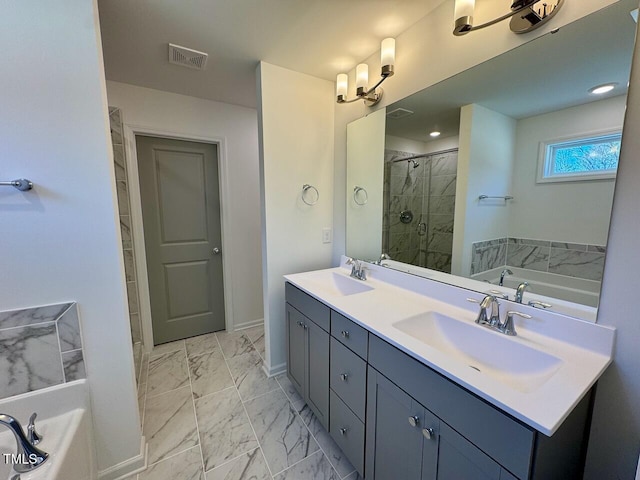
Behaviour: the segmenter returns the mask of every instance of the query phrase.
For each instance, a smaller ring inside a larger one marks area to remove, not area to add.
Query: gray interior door
[[[137,136],[136,140],[151,307],[154,343],[158,344],[224,329],[225,327],[217,150],[215,145],[143,136]]]

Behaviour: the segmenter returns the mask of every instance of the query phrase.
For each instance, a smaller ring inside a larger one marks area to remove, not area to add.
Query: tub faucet
[[[510,269],[506,268],[501,272],[499,283],[499,286],[503,286],[505,276],[509,275],[513,275],[513,273]]]
[[[16,440],[17,451],[14,456],[9,455],[13,463],[13,469],[18,473],[26,473],[34,470],[43,464],[48,459],[49,454],[40,450],[31,443],[27,438],[20,423],[12,416],[4,414],[0,414],[0,423],[10,429],[13,433]]]
[[[523,301],[523,296],[526,288],[529,287],[529,283],[525,281],[519,284],[516,290],[515,298],[515,302],[518,303],[522,303]]]
[[[388,254],[383,252],[380,256],[378,260],[374,262],[373,263],[377,265],[385,266],[387,266],[382,263],[384,260],[391,260],[391,258]]]

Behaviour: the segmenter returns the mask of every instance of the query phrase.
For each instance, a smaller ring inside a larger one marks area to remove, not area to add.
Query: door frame
[[[130,205],[131,227],[133,235],[133,244],[136,252],[134,267],[138,284],[139,308],[143,342],[145,352],[150,352],[153,347],[153,330],[143,223],[142,204],[140,189],[136,141],[136,135],[148,136],[216,145],[219,177],[219,192],[221,208],[221,224],[223,276],[223,293],[225,305],[225,326],[227,331],[234,331],[233,312],[232,275],[230,261],[233,242],[229,236],[231,215],[229,201],[230,196],[228,179],[229,171],[225,137],[193,135],[186,133],[176,132],[140,125],[131,124],[123,122],[123,130]],[[122,111],[123,119],[127,112]]]

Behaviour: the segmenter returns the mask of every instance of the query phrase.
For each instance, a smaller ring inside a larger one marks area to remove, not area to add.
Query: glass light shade
[[[366,91],[368,88],[368,64],[359,64],[356,68],[356,89],[362,89]]]
[[[336,88],[336,96],[338,97],[342,96],[346,99],[348,87],[348,75],[343,73],[337,75]]]
[[[454,16],[454,21],[463,17],[472,17],[474,13],[475,4],[475,0],[456,0],[454,10],[455,11]]]
[[[381,48],[381,66],[393,66],[395,63],[395,38],[387,38],[382,41]]]

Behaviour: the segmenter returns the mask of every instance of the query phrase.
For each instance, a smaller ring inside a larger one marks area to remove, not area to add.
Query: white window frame
[[[574,143],[579,143],[585,140],[622,134],[622,127],[610,129],[578,134],[551,139],[540,142],[538,162],[537,183],[548,183],[605,180],[614,180],[618,172],[587,172],[560,174],[549,175],[553,168],[553,162],[549,158],[552,148],[559,144],[576,142]]]

